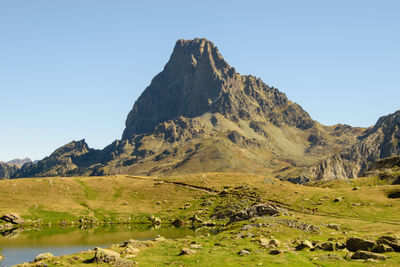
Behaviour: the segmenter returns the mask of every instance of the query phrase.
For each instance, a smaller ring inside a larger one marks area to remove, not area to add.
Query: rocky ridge
[[[105,175],[120,173],[148,175],[164,175],[203,172],[235,172],[268,173],[279,178],[296,177],[304,171],[310,179],[342,179],[356,177],[365,171],[373,160],[398,153],[398,127],[397,119],[380,119],[375,127],[367,129],[353,127],[345,125],[324,126],[315,121],[296,103],[291,102],[284,93],[253,76],[240,74],[224,60],[216,46],[207,39],[197,39],[190,40],[178,40],[171,56],[164,68],[151,82],[134,104],[126,119],[126,126],[121,139],[100,150],[91,149],[84,140],[72,142],[58,149],[48,157],[36,163],[27,163],[21,169],[9,174],[7,178],[46,176]],[[327,158],[324,162],[319,162],[322,158]]]
[[[322,180],[341,179],[356,178],[365,174],[367,170],[373,166],[373,163],[381,159],[399,155],[400,153],[400,128],[400,111],[381,117],[374,126],[366,130],[362,135],[358,137],[359,141],[357,143],[341,152],[326,159],[316,165],[310,167],[307,171],[307,176],[311,179]]]

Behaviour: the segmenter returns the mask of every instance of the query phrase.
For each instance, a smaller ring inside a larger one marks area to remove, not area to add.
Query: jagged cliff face
[[[306,175],[312,179],[323,180],[356,178],[363,175],[368,168],[376,161],[388,157],[400,155],[400,129],[400,111],[381,117],[375,125],[375,126],[366,130],[364,134],[359,137],[359,142],[349,148],[342,151],[336,155],[328,158],[320,163],[309,168]]]
[[[293,176],[305,167],[317,162],[323,157],[327,157],[356,143],[358,137],[364,129],[341,125],[327,127],[315,122],[301,106],[292,102],[279,90],[266,84],[260,79],[250,75],[241,75],[225,61],[213,43],[205,39],[178,40],[169,59],[162,72],[155,77],[134,104],[126,119],[126,126],[121,140],[117,140],[102,150],[90,149],[84,140],[69,143],[39,162],[26,164],[10,177],[98,175],[104,175],[120,173],[150,175],[164,175],[203,172],[241,172],[262,173],[283,177]]]
[[[12,176],[13,178],[30,177],[62,176],[78,174],[79,167],[83,165],[82,159],[84,155],[88,154],[94,150],[89,148],[84,139],[79,141],[73,141],[61,147],[56,150],[49,156],[35,163],[30,162],[25,164]]]
[[[213,43],[205,39],[179,40],[176,44],[170,59],[163,71],[156,76],[135,103],[126,120],[126,128],[121,139],[128,139],[137,134],[144,134],[153,132],[155,127],[162,122],[174,119],[180,116],[187,118],[192,118],[200,116],[206,113],[219,113],[233,121],[240,119],[248,120],[253,117],[262,116],[279,126],[283,123],[304,129],[311,128],[315,124],[310,117],[300,106],[289,101],[285,95],[276,89],[272,88],[253,76],[243,76],[237,73],[223,58]]]
[[[18,169],[18,167],[14,165],[10,165],[2,162],[0,162],[0,179],[7,179],[11,177],[15,174]]]

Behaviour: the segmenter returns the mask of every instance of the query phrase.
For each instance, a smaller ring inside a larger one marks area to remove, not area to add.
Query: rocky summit
[[[116,174],[163,175],[208,172],[230,172],[261,173],[280,178],[290,178],[294,181],[306,181],[314,179],[342,179],[356,177],[368,169],[369,164],[378,159],[399,154],[398,138],[399,112],[381,118],[375,126],[367,129],[344,125],[324,126],[314,120],[300,105],[289,100],[284,93],[253,76],[240,74],[226,62],[216,46],[209,39],[197,39],[190,40],[177,40],[170,58],[162,71],[156,75],[134,104],[126,119],[126,127],[120,140],[116,140],[102,150],[91,149],[84,140],[72,142],[58,149],[49,156],[38,162],[26,164],[15,169],[1,166],[0,175],[4,178],[51,176],[107,175]]]

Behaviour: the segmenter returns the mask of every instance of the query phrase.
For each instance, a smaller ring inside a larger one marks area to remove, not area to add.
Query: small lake
[[[106,226],[100,226],[84,229],[80,229],[76,227],[68,227],[64,228],[54,227],[46,227],[39,229],[15,229],[11,231],[0,233],[0,254],[4,256],[4,260],[0,262],[0,266],[5,267],[24,262],[30,262],[39,254],[45,252],[50,252],[56,256],[75,253],[84,250],[92,249],[96,247],[104,247],[130,239],[145,240],[149,240],[153,239],[158,235],[171,239],[208,233],[208,229],[198,229],[180,228],[170,227],[152,228],[147,225],[108,225]]]

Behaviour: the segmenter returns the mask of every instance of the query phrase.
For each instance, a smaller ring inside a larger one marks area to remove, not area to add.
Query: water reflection
[[[0,254],[4,255],[4,260],[0,262],[0,266],[10,266],[13,264],[30,261],[38,254],[44,252],[50,252],[56,255],[71,254],[82,250],[91,249],[97,246],[106,246],[115,243],[119,243],[127,239],[147,240],[154,239],[158,234],[167,238],[182,238],[186,236],[205,235],[211,231],[207,228],[197,229],[169,227],[162,227],[156,228],[145,225],[106,225],[104,226],[96,226],[83,228],[79,228],[71,226],[57,227],[29,228],[15,228],[0,233]]]

